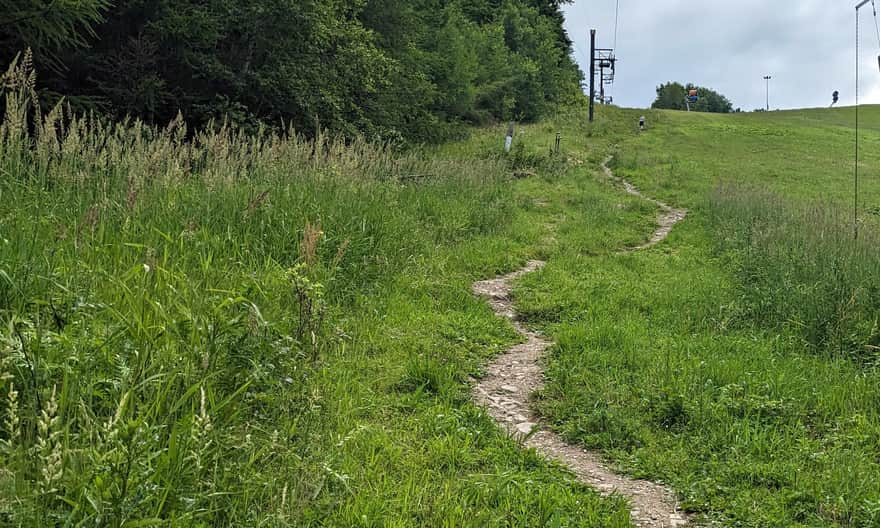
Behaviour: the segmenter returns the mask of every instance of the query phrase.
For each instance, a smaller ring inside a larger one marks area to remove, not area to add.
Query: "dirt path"
[[[647,196],[643,194],[633,185],[629,182],[614,175],[612,170],[606,165],[611,161],[612,157],[608,157],[602,165],[602,168],[606,176],[613,181],[621,184],[627,193],[639,197],[656,205],[662,210],[662,214],[658,219],[658,228],[653,234],[649,241],[642,245],[625,249],[628,251],[635,251],[649,248],[666,239],[675,225],[686,217],[687,211],[683,209],[676,209],[656,199]]]
[[[601,460],[600,455],[566,443],[560,436],[542,426],[539,417],[529,408],[530,395],[544,386],[544,377],[541,363],[544,353],[553,344],[539,333],[529,330],[519,321],[510,296],[510,291],[515,280],[544,266],[545,262],[531,261],[522,269],[511,274],[474,284],[473,289],[475,293],[486,298],[497,315],[507,318],[526,340],[495,360],[487,369],[487,374],[474,388],[474,396],[500,424],[513,434],[525,439],[525,444],[535,448],[549,458],[559,461],[575,473],[578,479],[605,494],[619,493],[631,502],[633,520],[639,528],[671,528],[688,525],[689,518],[678,509],[674,494],[662,486],[646,481],[633,479],[614,473]],[[607,166],[609,159],[602,166],[608,177],[624,186],[627,192],[655,203],[663,211],[658,220],[658,228],[646,244],[626,250],[631,251],[649,248],[665,239],[675,224],[685,218],[686,212],[643,195],[631,184],[615,176]]]

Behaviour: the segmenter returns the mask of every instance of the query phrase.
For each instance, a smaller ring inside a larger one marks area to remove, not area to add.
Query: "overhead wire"
[[[615,16],[614,33],[613,45],[613,49],[617,49],[617,42],[619,22],[619,16],[620,0],[616,0]],[[878,36],[880,36],[880,29],[878,29]],[[876,15],[875,18],[876,21]]]
[[[583,51],[583,50],[580,45],[579,45],[575,39],[572,39],[572,43],[574,44],[575,50],[578,53],[582,56],[584,63],[588,63],[590,57],[589,53]]]
[[[614,53],[616,53],[618,38],[619,23],[620,7],[620,0],[616,0],[614,28],[613,45],[612,49],[614,50]],[[609,91],[613,97],[614,82],[612,81]]]
[[[878,23],[878,15],[876,5],[874,0],[871,0],[873,11],[874,19],[876,34],[878,41],[878,48],[880,48],[880,23]]]

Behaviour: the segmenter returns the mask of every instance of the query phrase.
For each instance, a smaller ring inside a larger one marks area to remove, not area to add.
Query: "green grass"
[[[519,338],[470,288],[474,281],[516,269],[531,257],[549,260],[546,268],[522,279],[514,293],[523,316],[557,340],[547,363],[548,384],[534,403],[567,439],[600,450],[624,472],[669,483],[693,512],[720,526],[875,526],[880,524],[880,389],[876,367],[880,312],[875,215],[880,109],[865,110],[863,240],[849,242],[851,109],[722,116],[649,111],[647,133],[634,133],[640,111],[600,107],[596,124],[586,125],[584,109],[561,110],[552,120],[520,128],[512,155],[501,155],[505,125],[474,130],[469,140],[401,153],[367,143],[215,131],[191,133],[176,125],[165,130],[50,114],[30,136],[24,132],[25,91],[11,91],[0,141],[0,522],[13,526],[630,526],[628,508],[620,497],[604,498],[502,432],[470,398],[469,386],[489,361]],[[645,241],[654,227],[655,207],[606,182],[598,166],[612,152],[616,171],[653,196],[692,211],[665,242],[651,250],[620,255],[617,250]],[[560,155],[549,153],[558,131],[563,139]]]
[[[649,192],[684,206],[692,205],[705,199],[708,192],[721,182],[751,185],[797,199],[816,199],[843,208],[852,207],[854,143],[854,111],[851,107],[831,110],[808,110],[720,115],[679,112],[652,112],[649,116],[650,131],[621,152],[616,162],[620,177],[631,177]],[[863,208],[870,211],[880,204],[880,186],[874,185],[880,175],[880,108],[867,106],[861,110],[861,134],[860,171],[863,181]]]
[[[565,438],[601,450],[625,472],[669,483],[680,494],[687,508],[722,526],[875,526],[880,524],[880,405],[880,378],[875,367],[878,312],[876,233],[870,211],[878,198],[876,149],[865,150],[864,224],[861,243],[852,242],[850,207],[852,130],[846,127],[851,109],[723,116],[654,111],[649,117],[650,131],[620,144],[615,169],[647,193],[692,211],[661,246],[640,253],[586,258],[574,251],[561,251],[542,271],[525,278],[516,293],[520,309],[557,340],[548,365],[548,385],[538,399],[539,407]],[[880,109],[866,110],[864,145],[877,144]]]
[[[222,129],[188,136],[179,126],[159,131],[135,123],[112,125],[91,119],[63,120],[57,110],[43,120],[36,136],[26,136],[17,111],[25,106],[24,92],[10,92],[0,139],[0,524],[18,526],[629,526],[629,510],[620,498],[605,499],[503,433],[470,399],[469,382],[489,359],[516,341],[518,335],[469,290],[473,281],[518,268],[530,257],[551,257],[566,247],[585,255],[604,252],[638,238],[650,222],[651,208],[604,185],[591,164],[549,158],[542,143],[545,124],[524,130],[515,160],[498,155],[499,129],[476,131],[471,141],[433,151],[400,154],[369,144],[241,134]],[[578,149],[605,151],[618,132],[597,130],[592,138],[581,137],[573,118],[569,130]],[[525,171],[534,176],[518,180],[512,174]],[[566,143],[563,157],[576,151]]]

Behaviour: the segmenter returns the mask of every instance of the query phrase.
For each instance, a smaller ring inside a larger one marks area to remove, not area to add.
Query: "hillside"
[[[655,128],[622,154],[618,164],[625,171],[629,165],[641,168],[639,182],[662,194],[664,186],[683,203],[691,203],[705,196],[705,191],[723,181],[759,187],[799,199],[819,199],[841,205],[852,203],[854,144],[854,108],[838,108],[740,114],[725,116],[679,112],[653,112],[652,119]],[[860,172],[866,184],[863,189],[867,207],[880,204],[880,187],[870,184],[877,179],[880,162],[878,147],[880,127],[880,108],[873,106],[861,107],[860,127],[861,131]]]
[[[876,186],[879,109],[864,109],[861,222],[860,241],[852,241],[852,108],[720,116],[667,112],[649,113],[649,131],[619,144],[614,170],[648,194],[691,211],[661,247],[646,252],[589,256],[574,248],[551,259],[544,270],[525,279],[519,291],[519,310],[558,342],[547,367],[548,384],[537,406],[566,439],[602,451],[632,474],[669,483],[680,493],[686,507],[723,526],[871,526],[877,524],[878,454],[880,379],[877,374],[880,269],[876,215],[880,187]]]
[[[606,496],[542,452],[539,444],[498,427],[495,411],[475,402],[474,389],[491,383],[495,363],[519,343],[540,340],[548,355],[534,363],[545,385],[535,394],[513,387],[524,413],[539,412],[537,429],[588,449],[619,473],[665,483],[696,521],[728,526],[872,526],[880,522],[880,381],[876,369],[880,338],[880,237],[875,229],[880,108],[864,110],[862,234],[851,241],[851,108],[726,116],[650,111],[647,132],[637,133],[638,110],[601,107],[592,126],[577,103],[519,128],[511,154],[502,151],[506,126],[472,128],[466,140],[407,150],[324,132],[309,138],[270,130],[251,133],[222,126],[193,131],[181,119],[164,128],[72,116],[59,109],[36,118],[26,89],[6,93],[10,107],[0,129],[0,522],[18,526],[631,526],[647,526],[621,494]],[[652,197],[689,212],[665,238],[656,237],[659,207]],[[538,260],[529,273],[509,279],[489,304],[473,288]],[[642,191],[638,197],[602,169],[604,164]]]

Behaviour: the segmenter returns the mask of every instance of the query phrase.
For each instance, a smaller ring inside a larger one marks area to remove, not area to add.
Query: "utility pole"
[[[589,92],[590,90],[589,109],[589,121],[591,124],[594,120],[595,85],[595,64],[596,42],[596,29],[591,29],[591,41],[590,64],[590,85]]]
[[[769,75],[765,75],[763,78],[766,82],[766,111],[770,112],[769,111],[769,82],[772,78],[773,77]]]

